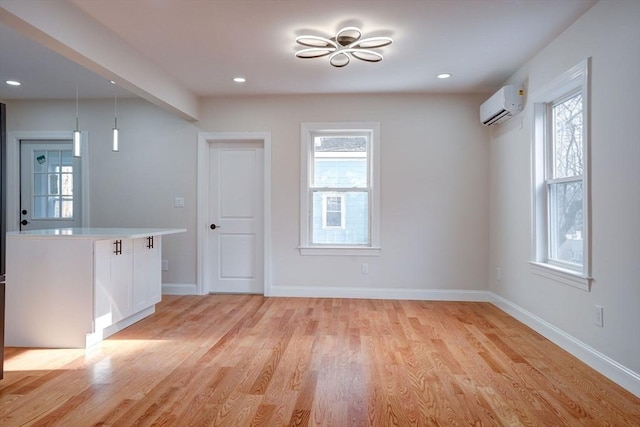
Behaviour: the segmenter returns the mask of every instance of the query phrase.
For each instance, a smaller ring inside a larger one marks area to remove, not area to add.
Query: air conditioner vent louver
[[[509,85],[503,87],[480,106],[480,119],[482,124],[488,126],[505,122],[523,110],[523,91],[519,89],[514,85]]]
[[[502,110],[500,111],[482,123],[485,124],[483,125],[489,126],[500,121],[505,121],[508,119],[501,120],[507,116],[511,116],[510,112],[506,110]]]

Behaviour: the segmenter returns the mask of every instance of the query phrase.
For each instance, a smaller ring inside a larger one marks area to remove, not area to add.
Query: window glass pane
[[[326,198],[327,202],[327,212],[341,212],[341,197],[337,196],[330,196]]]
[[[323,228],[343,228],[343,199],[342,195],[325,195],[324,198],[324,209]]]
[[[47,218],[47,197],[34,197],[33,212],[32,218],[37,219]]]
[[[48,151],[47,154],[48,158],[47,160],[48,168],[48,172],[60,172],[60,151]]]
[[[311,185],[315,187],[348,188],[366,188],[368,184],[367,162],[368,144],[368,138],[364,136],[315,136],[314,141],[314,150],[313,181]]]
[[[342,226],[342,220],[341,222],[342,213],[338,211],[339,212],[333,212],[327,211],[326,214],[326,227],[333,228],[341,228]]]
[[[46,195],[48,190],[47,183],[47,175],[45,174],[34,174],[34,195]]]
[[[65,173],[61,175],[61,185],[62,195],[66,195],[71,196],[73,195],[73,175],[70,173]]]
[[[578,94],[561,102],[554,104],[552,108],[553,134],[553,170],[554,178],[560,178],[578,176],[583,175],[583,109],[582,94]]]
[[[583,189],[582,180],[573,182],[549,184],[550,213],[550,259],[581,265],[583,264],[583,234],[584,230],[583,217]]]
[[[49,193],[47,194],[54,195],[58,195],[60,190],[59,189],[59,184],[60,176],[56,174],[49,174]]]
[[[47,218],[60,218],[60,198],[53,196],[54,197],[50,197],[52,196],[48,197],[48,203]]]
[[[46,168],[47,156],[45,151],[34,151],[34,172],[39,173],[46,172]]]
[[[324,222],[327,226],[323,227],[323,198],[328,199],[334,198],[341,199],[333,192],[313,191],[312,197],[313,213],[313,224],[311,240],[313,244],[342,244],[365,245],[369,243],[368,231],[369,227],[368,196],[368,192],[364,191],[346,191],[339,194],[344,196],[344,202],[340,202],[340,206],[344,211],[344,223],[339,227],[329,227],[328,223],[337,223],[342,222],[342,217],[338,217],[335,211],[330,217],[326,211],[327,215]],[[337,206],[333,203],[333,207]]]
[[[61,151],[61,164],[63,167],[63,171],[68,172],[70,171],[69,167],[72,167],[73,161],[72,151],[70,150],[65,150]]]
[[[62,199],[61,212],[61,217],[64,218],[69,219],[73,218],[73,200],[70,198],[63,197]]]

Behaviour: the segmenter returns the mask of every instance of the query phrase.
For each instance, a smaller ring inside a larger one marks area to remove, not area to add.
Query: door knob
[[[21,212],[22,215],[26,215],[28,213],[27,210],[23,209]]]
[[[21,225],[25,226],[25,225],[29,224],[29,220],[28,222],[26,219],[21,221]]]
[[[210,227],[211,230],[214,230],[218,228],[223,228],[220,226],[215,225],[217,224],[211,224]]]

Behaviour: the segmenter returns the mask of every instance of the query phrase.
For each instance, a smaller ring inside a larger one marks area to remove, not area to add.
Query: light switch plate
[[[175,197],[174,202],[174,207],[177,208],[184,208],[185,204],[185,200],[184,197]]]

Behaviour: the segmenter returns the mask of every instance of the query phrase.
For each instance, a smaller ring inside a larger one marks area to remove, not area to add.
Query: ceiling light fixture
[[[436,76],[438,77],[436,78],[441,79],[447,79],[453,76],[449,73],[443,73]]]
[[[117,152],[119,151],[119,140],[118,135],[119,131],[117,125],[117,88],[115,88],[114,100],[114,123],[113,134],[112,147],[112,151]],[[115,82],[112,81],[112,83],[115,87]]]
[[[349,64],[351,58],[355,58],[368,62],[381,62],[384,56],[375,50],[389,45],[393,42],[391,38],[382,36],[376,37],[362,38],[362,33],[360,29],[356,27],[345,27],[338,31],[335,37],[331,38],[311,35],[303,35],[296,38],[296,43],[306,48],[296,51],[295,56],[299,58],[308,59],[329,56],[329,61],[332,66],[337,67],[343,67]]]
[[[79,120],[78,118],[79,114],[78,88],[78,81],[76,77],[76,126],[73,132],[73,157],[81,157],[81,133],[78,126]]]
[[[246,82],[246,78],[242,77],[237,77],[233,78],[233,81],[237,83],[244,83]]]
[[[8,80],[5,82],[7,85],[16,86],[20,86],[21,84],[20,82],[12,80]]]

